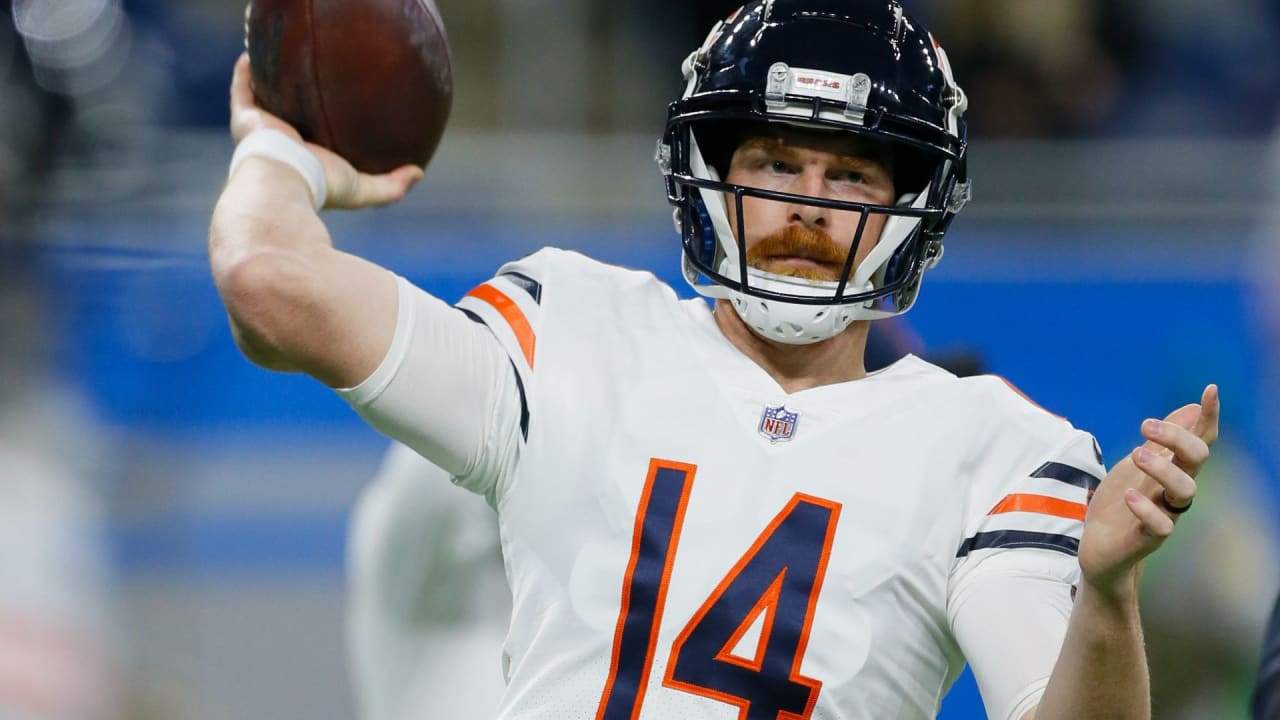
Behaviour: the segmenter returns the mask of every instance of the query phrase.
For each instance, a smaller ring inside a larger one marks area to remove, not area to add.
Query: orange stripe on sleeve
[[[1010,512],[1033,512],[1084,521],[1086,512],[1086,505],[1046,496],[1030,494],[1012,494],[1005,497],[990,511],[989,515],[993,515]]]
[[[530,368],[533,367],[535,344],[535,334],[526,317],[517,304],[501,291],[488,284],[481,284],[467,294],[491,305],[506,321],[512,330],[524,356]]]

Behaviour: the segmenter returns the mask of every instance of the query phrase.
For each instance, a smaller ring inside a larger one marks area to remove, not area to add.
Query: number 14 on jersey
[[[797,492],[771,521],[685,625],[670,648],[663,686],[737,706],[739,720],[793,720],[811,717],[822,682],[799,674],[840,513],[840,504]],[[624,579],[609,674],[597,713],[597,720],[635,720],[642,708],[662,622],[668,588],[696,470],[694,465],[655,459],[650,464],[635,521],[631,554]],[[739,646],[751,628],[759,627],[758,642],[745,654]]]

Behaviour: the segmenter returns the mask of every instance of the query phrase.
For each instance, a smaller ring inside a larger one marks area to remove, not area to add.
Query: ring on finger
[[[1176,515],[1184,513],[1193,505],[1193,500],[1189,501],[1185,506],[1175,506],[1170,500],[1166,492],[1162,491],[1159,497],[1159,504],[1168,512]]]

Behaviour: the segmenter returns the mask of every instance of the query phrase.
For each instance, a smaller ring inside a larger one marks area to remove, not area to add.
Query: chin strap
[[[755,332],[764,338],[787,344],[798,345],[815,343],[835,336],[844,331],[858,316],[857,310],[863,307],[864,303],[848,305],[811,305],[765,299],[724,288],[727,297],[742,320]],[[802,279],[779,275],[752,267],[747,269],[749,286],[764,291],[811,297],[833,297],[839,283]],[[873,290],[869,282],[854,289],[855,293]]]

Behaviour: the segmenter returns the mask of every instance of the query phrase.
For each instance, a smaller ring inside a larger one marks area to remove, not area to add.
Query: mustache
[[[824,230],[798,225],[790,225],[761,239],[746,251],[747,264],[767,271],[809,279],[834,281],[838,280],[850,250],[841,247]],[[803,258],[816,263],[822,267],[798,268],[772,268],[786,258]]]

